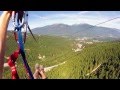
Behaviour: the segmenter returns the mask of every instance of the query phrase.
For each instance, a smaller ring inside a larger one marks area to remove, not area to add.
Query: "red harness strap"
[[[15,66],[15,62],[19,55],[20,54],[19,49],[17,50],[9,57],[8,62],[7,62],[11,70],[12,75],[12,79],[19,79],[19,78],[16,67]]]
[[[15,63],[20,53],[20,49],[16,50],[13,54],[12,53],[8,60],[8,62],[7,62],[11,70],[12,79],[19,79],[19,74],[18,76],[17,70],[15,66]],[[15,31],[14,34],[16,42],[18,41],[18,37]],[[26,34],[25,32],[24,38],[26,39],[25,36],[26,38]],[[24,41],[25,43],[25,40]]]

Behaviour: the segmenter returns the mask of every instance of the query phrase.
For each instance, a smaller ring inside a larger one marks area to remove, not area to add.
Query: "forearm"
[[[41,76],[42,79],[46,79],[47,78],[44,72],[42,71],[40,72]]]
[[[4,11],[0,17],[0,78],[2,78],[3,67],[4,61],[5,47],[5,42],[6,44],[5,40],[6,42],[6,36],[8,24],[11,16],[11,13],[8,11]]]
[[[10,18],[11,14],[7,11],[4,11],[0,18],[0,42],[5,43],[6,35],[6,33],[8,25]]]

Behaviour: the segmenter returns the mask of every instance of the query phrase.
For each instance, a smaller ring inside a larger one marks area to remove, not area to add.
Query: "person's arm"
[[[4,63],[4,59],[5,49],[6,37],[7,29],[11,15],[12,12],[10,11],[3,11],[2,15],[0,17],[0,79],[2,79],[3,67]]]

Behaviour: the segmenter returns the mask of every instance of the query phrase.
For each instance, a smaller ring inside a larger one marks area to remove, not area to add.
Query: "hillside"
[[[34,71],[34,65],[37,63],[44,65],[46,67],[55,67],[50,70],[46,72],[48,78],[51,79],[119,79],[120,77],[120,43],[119,41],[109,42],[98,42],[86,41],[82,42],[68,39],[69,38],[64,38],[56,36],[49,36],[45,35],[35,36],[38,42],[36,43],[30,35],[28,35],[27,38],[26,45],[25,43],[25,48],[27,59],[28,62],[32,70],[33,73]],[[8,56],[17,48],[17,44],[16,44],[12,33],[8,33],[7,43],[6,54],[4,55]],[[19,57],[19,59],[17,61],[17,66],[18,72],[21,78],[25,79],[26,77],[25,69],[23,68],[23,64],[21,60],[21,57]],[[5,68],[4,71],[4,78],[11,78],[10,72],[9,68]]]

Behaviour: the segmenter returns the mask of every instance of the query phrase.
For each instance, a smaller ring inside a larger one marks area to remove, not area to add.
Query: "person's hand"
[[[44,71],[42,70],[41,69],[40,74],[42,79],[46,79],[47,78]]]
[[[19,19],[22,23],[22,19],[23,17],[24,11],[4,11],[4,13],[9,14],[11,15],[9,15],[11,18],[12,14],[15,15],[15,18],[17,13],[18,13],[18,21]]]
[[[5,11],[2,13],[10,14],[11,17],[13,12],[14,13],[16,12],[14,11]]]
[[[8,63],[4,63],[4,67],[9,67]]]
[[[14,11],[3,11],[3,13],[1,15],[0,19],[6,20],[4,19],[8,20],[7,23],[12,15],[12,13],[16,12]]]
[[[44,66],[42,65],[40,65],[40,69],[43,70],[44,68]]]
[[[46,79],[48,77],[46,77],[43,65],[40,65],[40,69],[39,73],[40,73],[42,79]]]

